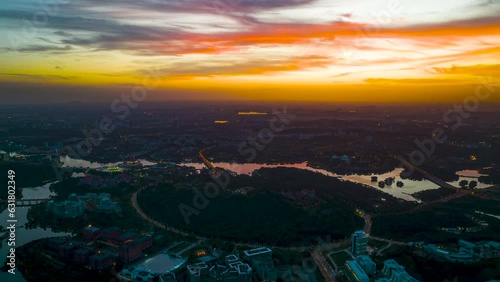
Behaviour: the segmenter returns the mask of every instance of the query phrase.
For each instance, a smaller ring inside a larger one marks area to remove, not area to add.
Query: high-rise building
[[[368,275],[374,275],[376,271],[376,263],[367,255],[356,256],[356,261],[366,273]]]
[[[244,251],[246,261],[249,261],[252,267],[256,272],[260,279],[264,281],[276,281],[277,277],[277,272],[275,268],[274,263],[272,259],[272,251],[268,248],[262,247],[254,249]]]
[[[351,237],[352,242],[351,253],[356,256],[366,254],[367,245],[368,241],[368,237],[364,231],[363,230],[359,230],[359,231],[354,232]]]
[[[350,282],[369,282],[369,278],[368,276],[359,264],[354,260],[349,260],[351,261],[346,261],[345,267],[346,269],[346,274]]]
[[[394,260],[391,259],[384,262],[384,266],[382,270],[383,273],[390,281],[395,282],[419,282],[415,278],[411,277],[406,271],[404,267],[400,265]]]

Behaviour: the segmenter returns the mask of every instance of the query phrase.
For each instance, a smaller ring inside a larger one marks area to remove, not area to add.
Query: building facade
[[[366,254],[367,251],[368,237],[364,231],[363,230],[359,230],[359,231],[354,232],[351,237],[352,242],[351,243],[351,251],[354,256],[356,256]]]
[[[384,266],[382,270],[382,272],[385,276],[388,279],[393,282],[417,282],[419,281],[412,277],[408,274],[403,266],[399,265],[396,261],[391,259],[384,262]]]
[[[369,282],[369,278],[368,276],[360,265],[354,260],[349,260],[351,261],[346,261],[345,267],[346,271],[345,272],[350,282]]]
[[[277,277],[277,272],[272,259],[272,251],[268,248],[263,247],[254,249],[244,251],[245,256],[245,260],[247,260],[255,271],[257,275],[261,280],[266,281],[276,281]]]
[[[365,272],[368,275],[374,275],[376,271],[376,263],[367,255],[356,256],[356,261],[361,267]]]
[[[216,264],[209,266],[207,263],[203,262],[188,266],[187,269],[188,271],[189,281],[194,282],[214,282],[218,281],[229,282],[252,282],[253,273],[252,269],[249,265],[242,262],[235,255],[231,255],[226,258],[226,265],[222,265]]]

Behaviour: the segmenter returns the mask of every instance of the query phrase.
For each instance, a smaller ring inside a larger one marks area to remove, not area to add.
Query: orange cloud
[[[440,74],[455,75],[459,74],[462,75],[483,75],[500,76],[500,64],[495,64],[493,65],[485,65],[463,66],[453,66],[449,68],[442,68],[434,67],[435,72]]]
[[[334,22],[327,24],[260,24],[249,26],[250,30],[246,31],[218,34],[196,34],[186,33],[175,39],[181,42],[182,47],[167,40],[160,44],[153,42],[151,48],[152,53],[180,55],[184,54],[209,53],[222,53],[226,51],[237,51],[247,46],[264,45],[288,45],[305,44],[315,40],[326,40],[333,41],[336,37],[359,38],[383,37],[390,38],[416,38],[421,37],[425,42],[430,40],[443,41],[445,37],[451,40],[460,37],[471,37],[500,35],[500,20],[496,19],[460,21],[433,25],[427,25],[393,28],[381,28],[377,25],[361,23],[343,22]],[[492,47],[492,53],[500,47]]]
[[[168,68],[156,72],[170,79],[182,78],[180,79],[188,79],[219,76],[231,76],[254,75],[269,74],[290,71],[294,71],[327,66],[333,63],[329,57],[316,55],[310,55],[308,56],[294,56],[282,59],[271,59],[251,60],[240,62],[221,62],[214,66],[207,66],[202,63],[196,64],[173,64]]]

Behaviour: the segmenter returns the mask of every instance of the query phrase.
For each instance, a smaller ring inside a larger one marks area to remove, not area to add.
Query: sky
[[[459,102],[474,94],[476,87],[486,80],[497,89],[500,81],[500,0],[186,0],[5,0],[0,7],[0,63],[0,103],[16,103],[99,100],[111,100],[110,96],[128,93],[136,86],[146,86],[151,99],[222,100],[324,101],[339,102]],[[500,91],[493,91],[487,101],[500,101]]]

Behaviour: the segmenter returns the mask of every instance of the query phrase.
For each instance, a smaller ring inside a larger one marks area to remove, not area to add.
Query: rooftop
[[[361,262],[365,264],[370,263],[374,263],[372,259],[367,255],[359,255],[361,256],[357,256],[356,259],[357,262]]]
[[[366,236],[366,235],[364,231],[365,230],[360,230],[356,231],[352,234],[355,236]]]
[[[130,231],[128,231],[126,232],[121,234],[118,238],[119,239],[123,240],[132,238],[137,236],[138,234],[134,232]]]
[[[49,241],[51,243],[59,244],[63,244],[67,242],[67,239],[63,237],[56,237],[54,238],[50,238]]]
[[[78,254],[83,255],[87,254],[91,252],[91,250],[87,248],[79,248],[81,249],[77,249],[75,252],[75,254]]]
[[[353,272],[358,279],[359,280],[366,279],[367,281],[368,277],[367,274],[365,272],[356,261],[352,260],[346,262],[347,267]]]
[[[239,260],[239,258],[235,255],[228,255],[227,257],[226,255],[226,260],[231,261]]]
[[[89,231],[94,232],[101,230],[100,228],[92,226],[88,226],[84,228],[85,231]]]
[[[270,253],[272,252],[271,249],[264,247],[260,247],[262,248],[258,248],[244,251],[245,255],[250,256],[252,256],[260,254]]]
[[[187,268],[190,273],[199,273],[201,269],[206,269],[209,267],[203,262],[192,265],[188,265]]]
[[[153,239],[151,238],[153,237],[145,235],[141,235],[139,236],[135,238],[134,237],[134,241],[139,242],[143,242],[149,240]]]
[[[485,244],[486,245],[487,245],[491,247],[496,249],[500,249],[500,243],[494,241],[490,241]]]
[[[141,243],[139,242],[131,241],[133,242],[128,242],[120,245],[119,248],[122,249],[128,249],[133,247]]]
[[[103,230],[104,233],[111,233],[116,231],[120,231],[121,230],[117,227],[113,226],[114,227],[108,227],[104,229]]]
[[[90,257],[91,260],[94,260],[101,261],[109,258],[112,257],[112,254],[108,253],[97,253],[99,254],[95,254]]]

